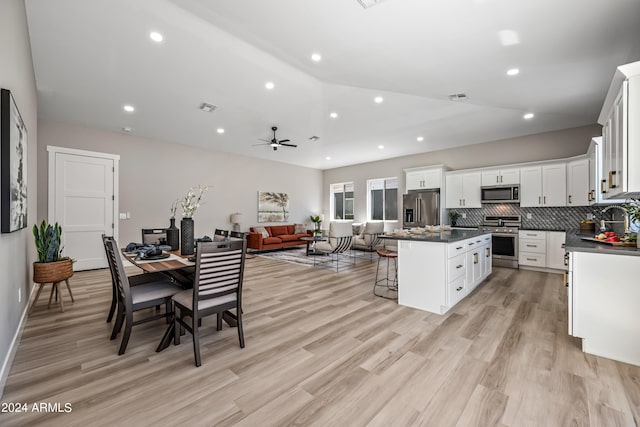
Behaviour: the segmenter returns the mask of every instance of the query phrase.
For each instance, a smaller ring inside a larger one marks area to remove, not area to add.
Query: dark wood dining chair
[[[108,315],[106,322],[108,323],[112,321],[113,316],[116,310],[118,298],[117,295],[117,286],[113,272],[114,272],[114,268],[111,263],[111,258],[108,251],[106,241],[108,237],[104,234],[101,235],[104,247],[112,281],[112,299]]]
[[[229,230],[215,229],[214,234],[214,236],[213,240],[216,241],[222,241],[227,239],[229,235]]]
[[[242,239],[242,240],[246,239],[246,234],[248,233],[244,232],[235,231],[231,230],[233,231],[229,231],[229,238],[232,239]]]
[[[238,330],[239,344],[242,349],[245,345],[243,332],[242,309],[242,290],[246,245],[246,240],[231,240],[215,242],[198,242],[196,261],[196,273],[193,289],[183,291],[173,296],[175,315],[174,344],[180,344],[180,333],[185,329],[192,334],[195,362],[196,366],[201,366],[201,360],[199,342],[199,327],[201,318],[213,314],[217,314],[217,330],[221,330],[223,314],[235,318]],[[235,309],[235,316],[227,310]]]
[[[170,317],[173,313],[171,309],[171,297],[184,289],[175,284],[165,275],[161,273],[148,273],[127,277],[117,245],[113,237],[104,237],[104,241],[110,266],[117,291],[117,312],[116,319],[111,336],[111,340],[115,339],[124,325],[125,329],[123,333],[118,355],[124,354],[131,334],[132,326],[161,318]],[[133,312],[155,307],[163,304],[166,308],[166,312],[133,320]]]

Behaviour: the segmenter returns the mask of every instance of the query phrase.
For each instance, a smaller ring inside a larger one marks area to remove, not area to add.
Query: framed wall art
[[[10,91],[6,89],[0,89],[0,199],[0,231],[6,234],[27,227],[27,130],[21,116],[16,103]]]
[[[258,222],[284,222],[288,221],[289,215],[289,197],[287,193],[265,192],[259,192],[258,197]]]

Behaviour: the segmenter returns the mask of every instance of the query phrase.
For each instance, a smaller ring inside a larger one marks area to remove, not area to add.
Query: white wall
[[[212,235],[215,228],[231,229],[230,214],[237,212],[244,214],[241,229],[246,232],[250,226],[257,225],[257,191],[287,192],[290,197],[290,220],[286,223],[306,223],[310,214],[320,211],[322,204],[321,193],[322,171],[275,162],[222,153],[125,134],[41,119],[39,124],[40,140],[38,156],[39,178],[39,215],[47,216],[47,145],[58,146],[120,155],[119,191],[120,195],[120,212],[131,212],[131,220],[120,220],[119,242],[122,247],[129,242],[141,240],[141,228],[169,226],[169,212],[172,202],[177,198],[182,198],[191,186],[206,185],[211,188],[205,193],[204,202],[194,216],[196,236]],[[180,214],[176,222],[179,227]]]
[[[0,87],[11,90],[28,132],[27,150],[28,224],[36,222],[37,196],[37,150],[38,138],[37,115],[37,98],[25,10],[24,0],[1,0],[0,5],[0,41]],[[2,392],[12,358],[12,343],[18,332],[22,316],[25,311],[31,285],[30,277],[31,263],[35,258],[35,250],[30,227],[10,234],[0,234],[0,396]],[[22,303],[18,302],[18,289],[22,291]]]
[[[322,194],[323,200],[323,213],[329,218],[330,185],[334,183],[354,182],[355,207],[355,222],[366,222],[367,197],[366,190],[367,179],[393,177],[399,177],[399,194],[398,207],[402,206],[402,196],[405,192],[405,174],[403,169],[417,167],[444,164],[451,170],[465,169],[569,157],[586,153],[592,137],[601,135],[601,127],[597,125],[576,128],[472,145],[373,162],[328,170],[324,171]],[[385,226],[387,230],[401,226],[401,223],[390,223]]]

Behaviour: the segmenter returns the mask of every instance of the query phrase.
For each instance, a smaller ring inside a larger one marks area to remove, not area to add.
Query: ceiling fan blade
[[[288,139],[282,139],[284,140],[280,140],[279,143],[283,143],[290,142],[290,140]]]
[[[293,144],[288,144],[280,142],[279,146],[280,145],[290,147],[297,147],[297,145]]]
[[[266,143],[254,144],[251,146],[261,146],[270,145],[270,143],[268,142]]]
[[[263,139],[261,138],[257,138],[259,141],[263,141],[267,143],[273,142],[270,140]]]

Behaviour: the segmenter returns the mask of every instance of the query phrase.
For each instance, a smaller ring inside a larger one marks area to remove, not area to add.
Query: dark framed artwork
[[[27,227],[27,131],[15,101],[10,91],[6,89],[0,89],[0,201],[1,205],[0,212],[0,229],[2,233],[9,233]]]

